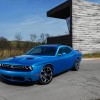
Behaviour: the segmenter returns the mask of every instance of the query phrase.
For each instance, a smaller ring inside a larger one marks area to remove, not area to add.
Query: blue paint
[[[19,68],[25,66],[29,66],[27,67],[31,66],[32,68],[32,70],[22,69],[13,69],[1,68],[0,66],[0,75],[5,79],[12,81],[22,82],[29,81],[37,81],[39,80],[39,76],[43,67],[49,64],[52,65],[53,69],[53,75],[57,74],[66,70],[68,70],[72,68],[76,59],[78,58],[80,62],[82,58],[82,55],[80,51],[76,51],[71,48],[71,47],[63,45],[41,45],[43,46],[39,46],[31,50],[35,50],[37,48],[42,48],[40,47],[45,48],[43,47],[48,48],[48,47],[51,48],[56,48],[56,50],[55,54],[51,56],[51,55],[47,54],[49,55],[36,55],[36,52],[34,55],[30,55],[30,50],[27,54],[19,56],[8,58],[0,61],[0,64],[5,64],[9,66],[10,65],[19,67]],[[67,48],[71,50],[70,53],[66,54],[60,55],[59,52],[61,48]],[[17,80],[11,79],[11,77],[22,77],[25,79],[23,80]],[[10,77],[10,78],[8,77],[3,77],[3,75],[11,76]],[[50,49],[53,50],[55,49]]]

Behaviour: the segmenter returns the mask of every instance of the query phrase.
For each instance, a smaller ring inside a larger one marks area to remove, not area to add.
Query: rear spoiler
[[[74,50],[77,52],[82,52],[79,50]]]

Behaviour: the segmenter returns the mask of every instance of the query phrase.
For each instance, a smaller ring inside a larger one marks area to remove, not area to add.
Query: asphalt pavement
[[[0,81],[0,100],[90,100],[98,98],[100,98],[100,59],[95,59],[97,60],[83,60],[80,66],[80,70],[78,71],[69,71],[65,73],[55,77],[50,84],[46,85],[33,84],[16,84],[6,83],[2,81]]]

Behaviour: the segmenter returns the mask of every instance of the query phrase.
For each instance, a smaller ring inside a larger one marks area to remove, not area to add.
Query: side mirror
[[[64,52],[63,51],[62,56],[67,54]]]
[[[65,51],[64,53],[63,51],[62,54],[58,54],[58,56],[62,56],[66,55]]]

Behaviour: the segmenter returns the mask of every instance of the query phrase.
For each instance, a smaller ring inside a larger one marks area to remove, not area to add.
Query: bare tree
[[[45,43],[47,43],[47,38],[51,36],[47,33],[45,35]]]
[[[45,39],[44,33],[41,33],[40,35],[40,39],[41,43],[43,43]]]
[[[47,32],[45,35],[46,38],[50,37],[50,36]]]
[[[30,34],[31,42],[35,42],[35,41],[37,37],[37,35],[35,34]]]
[[[17,33],[16,32],[15,37],[17,43],[17,47],[20,48],[21,47],[21,43],[22,39],[21,33]]]
[[[49,35],[48,33],[41,33],[40,38],[41,43],[46,43],[47,41],[47,37],[48,39]]]

